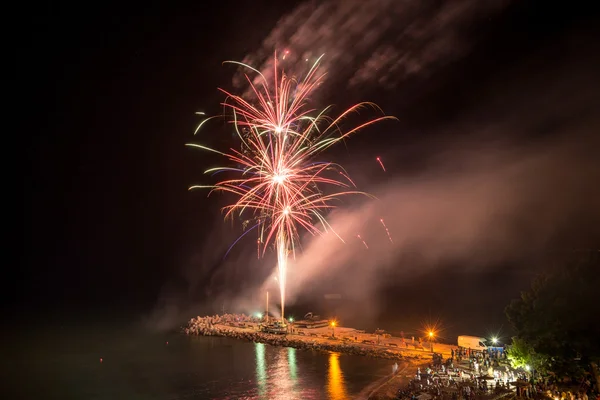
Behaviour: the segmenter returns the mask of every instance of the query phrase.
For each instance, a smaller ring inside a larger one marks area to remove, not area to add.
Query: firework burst
[[[319,58],[308,72],[304,79],[298,80],[278,70],[277,61],[275,56],[273,78],[269,81],[257,70],[247,65],[233,61],[227,62],[240,65],[260,78],[256,81],[245,75],[254,98],[250,100],[220,89],[227,97],[223,104],[228,118],[241,142],[241,147],[223,152],[198,144],[187,145],[219,154],[229,161],[231,165],[208,169],[205,173],[227,172],[236,176],[211,185],[194,185],[190,189],[210,189],[209,195],[215,191],[231,193],[236,196],[237,202],[224,207],[225,218],[239,217],[246,221],[254,221],[252,229],[258,229],[259,256],[264,254],[270,244],[274,244],[277,255],[281,301],[281,313],[284,318],[285,293],[288,256],[295,257],[300,228],[316,235],[330,231],[337,235],[325,219],[325,213],[333,207],[333,201],[344,195],[365,193],[355,190],[355,185],[341,166],[331,162],[318,162],[314,159],[320,153],[365,127],[392,117],[383,115],[347,130],[341,130],[340,125],[349,115],[366,106],[381,111],[374,103],[360,103],[351,107],[333,119],[326,115],[330,107],[318,111],[309,107],[309,97],[320,84],[325,75],[319,72]],[[325,184],[338,189],[326,195],[321,189]],[[216,117],[210,117],[200,122],[195,134],[209,121]]]

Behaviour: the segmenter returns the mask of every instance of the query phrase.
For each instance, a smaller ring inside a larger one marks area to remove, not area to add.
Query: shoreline
[[[350,355],[362,356],[392,360],[398,361],[412,358],[415,359],[424,359],[420,356],[415,356],[403,355],[388,349],[368,349],[358,345],[339,343],[327,343],[314,340],[300,338],[296,337],[290,338],[291,335],[278,335],[259,332],[247,332],[238,330],[232,327],[224,326],[216,326],[211,330],[192,334],[185,332],[187,335],[202,336],[224,337],[234,339],[266,344],[279,347],[290,347],[302,350],[311,350],[320,351],[325,353],[332,352],[337,352]]]
[[[408,388],[412,375],[406,373],[411,368],[424,368],[429,364],[424,360],[420,360],[420,362],[413,361],[409,363],[403,363],[402,367],[396,373],[392,373],[372,383],[363,389],[356,399],[373,400],[381,400],[396,399],[399,390]]]
[[[337,336],[327,335],[327,328],[295,329],[295,333],[279,334],[264,333],[258,330],[258,324],[249,317],[244,315],[235,315],[235,319],[244,319],[244,322],[230,321],[224,321],[228,316],[199,317],[193,318],[181,330],[185,335],[200,336],[211,336],[224,337],[247,341],[267,344],[280,347],[291,347],[302,350],[311,350],[325,352],[338,352],[344,354],[384,359],[396,361],[405,360],[423,361],[432,359],[432,352],[420,350],[418,351],[400,347],[387,341],[375,344],[373,340],[348,340],[349,337],[360,338],[371,336],[355,329],[340,327],[336,328]]]
[[[397,342],[400,338],[388,338],[375,344],[373,335],[351,328],[337,327],[334,333],[329,334],[328,328],[294,329],[294,333],[289,333],[280,335],[260,332],[258,321],[244,315],[226,315],[224,316],[202,317],[191,318],[186,327],[182,327],[181,332],[189,336],[203,336],[222,337],[252,342],[262,343],[279,347],[291,347],[296,349],[317,351],[325,353],[334,352],[349,355],[384,359],[400,363],[400,367],[397,373],[391,373],[372,382],[361,390],[354,398],[359,399],[394,399],[399,389],[407,386],[410,379],[405,372],[410,368],[423,367],[431,362],[433,352],[399,347]],[[450,349],[436,348],[436,352],[450,351]]]
[[[474,370],[470,362],[483,363],[482,355],[476,355],[470,359],[458,359],[455,365],[452,361],[452,350],[458,346],[427,342],[424,349],[422,341],[415,343],[414,338],[409,342],[402,338],[393,337],[381,331],[369,333],[352,328],[338,326],[333,323],[319,327],[310,327],[289,325],[274,333],[265,333],[259,320],[240,314],[228,314],[220,316],[192,318],[181,331],[187,335],[216,336],[267,344],[280,347],[290,347],[302,350],[311,350],[326,353],[335,353],[384,359],[399,363],[391,374],[378,374],[372,377],[373,381],[365,386],[353,397],[357,399],[380,400],[395,399],[400,395],[406,397],[425,394],[429,396],[445,396],[449,398],[458,393],[470,394],[475,393],[489,400],[509,395],[514,392],[509,386],[508,379],[514,379],[513,373],[507,378],[508,366],[497,358],[493,373],[491,364],[483,371],[478,371],[476,363]],[[498,371],[504,372],[504,383],[500,384],[500,378],[495,376]],[[495,385],[489,387],[486,381],[496,379]],[[443,354],[448,355],[446,365],[442,364]],[[413,375],[412,367],[417,371]],[[515,381],[509,384],[515,386]]]

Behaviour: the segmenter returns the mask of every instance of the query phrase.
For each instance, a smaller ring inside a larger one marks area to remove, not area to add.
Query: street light
[[[335,337],[335,329],[336,323],[335,321],[331,321],[332,333],[332,337]]]
[[[432,330],[431,329],[428,333],[429,340],[430,344],[431,352],[433,352],[433,339],[435,335],[435,332]]]
[[[526,365],[525,368],[527,371],[531,373],[531,380],[534,381],[535,381],[535,369],[533,369],[528,365]]]
[[[491,340],[494,345],[496,345],[498,342],[498,338],[496,337],[492,337],[492,338]]]

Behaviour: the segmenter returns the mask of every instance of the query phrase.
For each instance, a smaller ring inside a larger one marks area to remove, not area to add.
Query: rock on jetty
[[[291,347],[299,349],[329,352],[338,352],[346,354],[357,355],[394,360],[398,360],[407,358],[420,359],[421,355],[403,355],[400,351],[380,346],[370,346],[359,343],[349,343],[340,341],[333,338],[327,339],[296,335],[275,335],[258,331],[258,319],[241,314],[227,314],[218,316],[197,317],[190,320],[187,326],[182,328],[183,333],[189,335],[216,336],[233,338],[276,346]]]

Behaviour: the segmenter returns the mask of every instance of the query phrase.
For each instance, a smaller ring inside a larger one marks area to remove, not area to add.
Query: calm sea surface
[[[222,338],[190,337],[178,334],[151,334],[141,329],[113,329],[70,326],[57,328],[47,332],[43,329],[7,339],[11,346],[9,356],[4,365],[13,398],[56,399],[309,399],[343,399],[352,398],[373,382],[391,372],[391,362],[387,361],[332,353],[328,354],[277,347]]]

